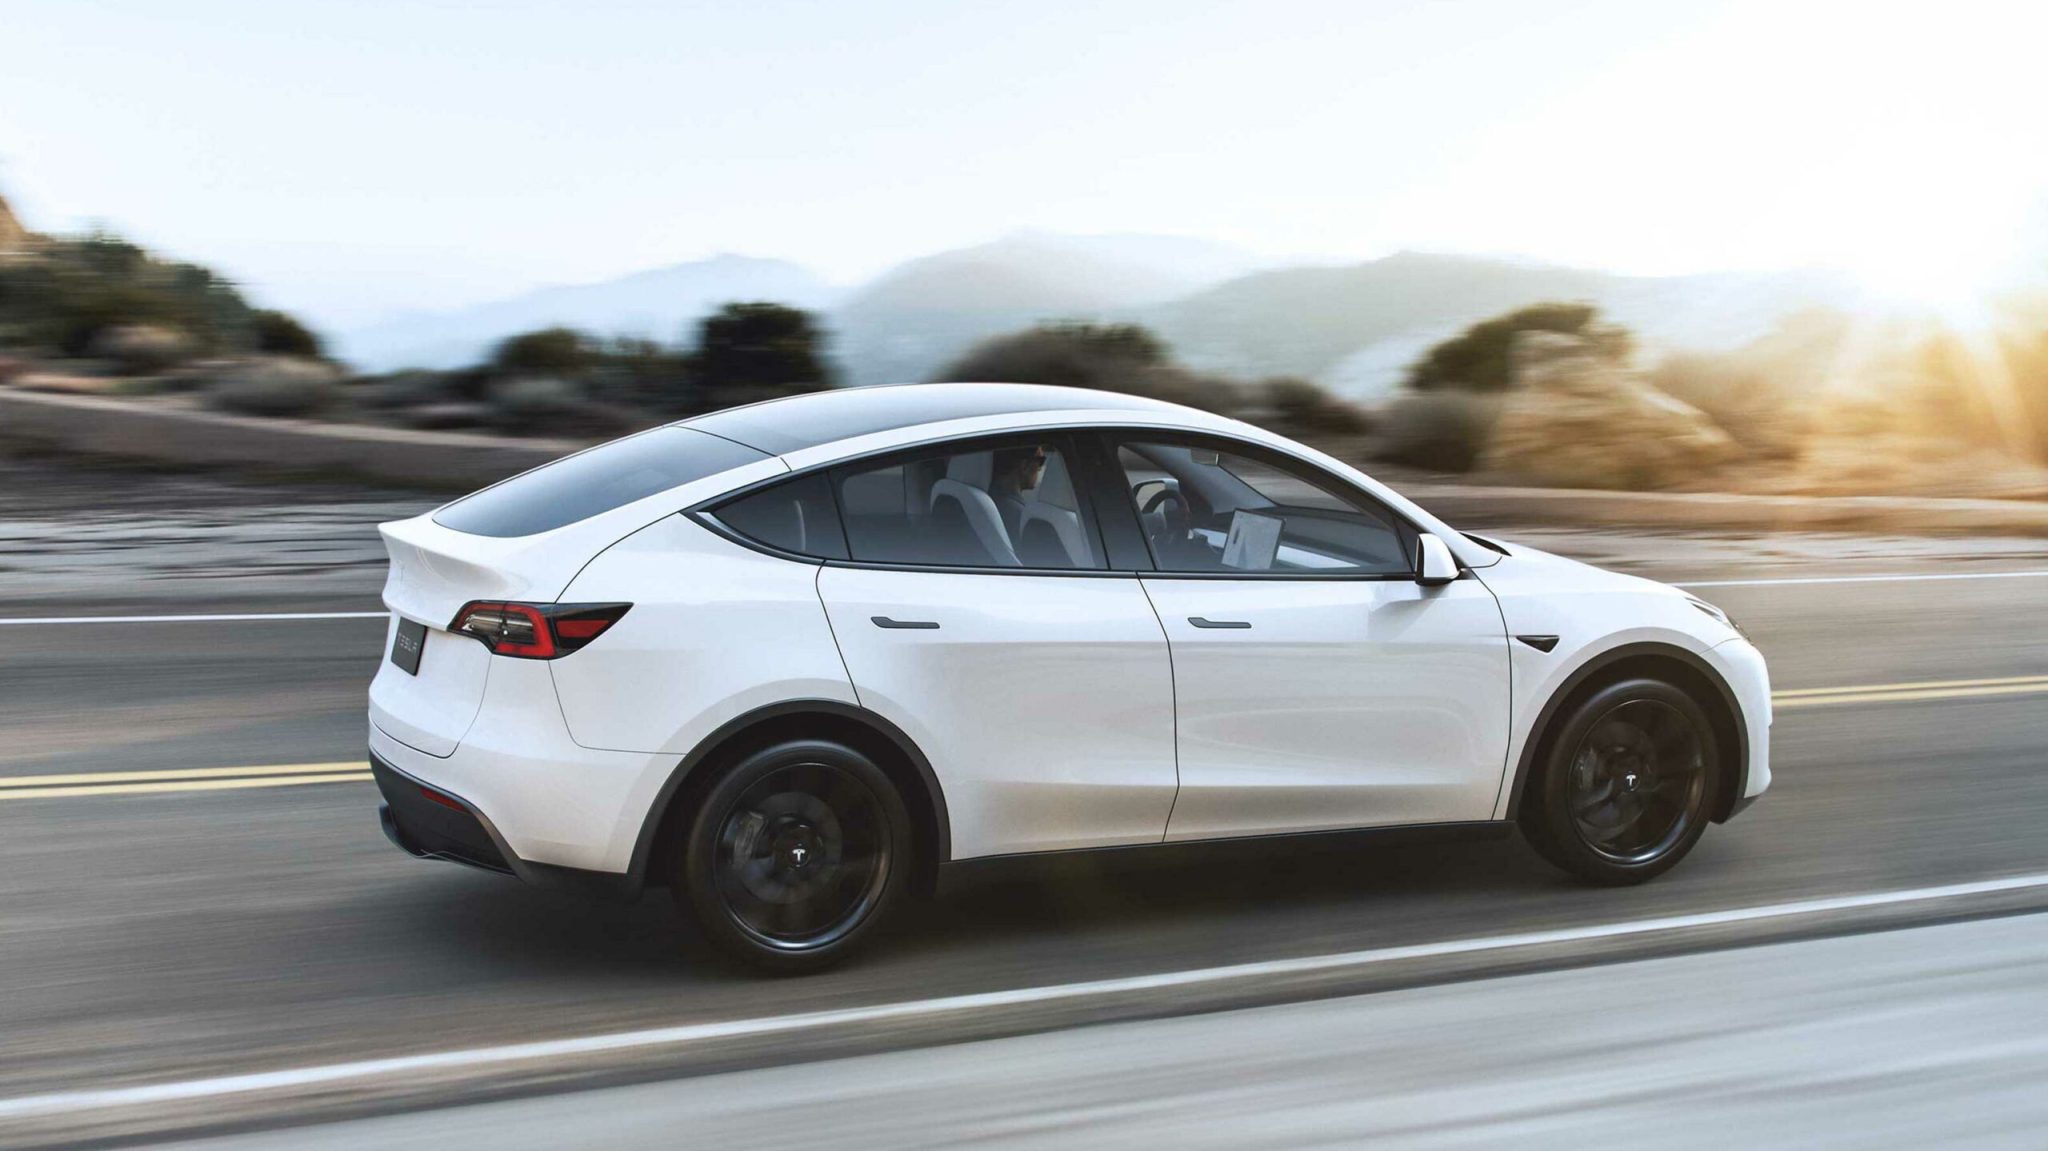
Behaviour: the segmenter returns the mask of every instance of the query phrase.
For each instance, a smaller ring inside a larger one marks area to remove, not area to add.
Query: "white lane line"
[[[521,1062],[670,1047],[716,1040],[782,1034],[855,1024],[900,1022],[957,1012],[1005,1008],[1187,987],[1250,978],[1273,978],[1431,958],[1544,945],[1598,941],[1684,929],[1766,921],[1807,915],[2047,888],[2048,873],[1956,884],[1836,897],[1616,923],[1305,957],[761,1018],[690,1024],[126,1087],[51,1093],[0,1100],[0,1118],[51,1115],[293,1089],[394,1075],[481,1068]]]
[[[142,616],[93,616],[14,618],[0,618],[0,626],[142,623],[221,622],[260,622],[355,619],[388,619],[389,612],[324,612],[160,615]]]
[[[1914,582],[2048,577],[2048,570],[1954,573],[1907,573],[1847,576],[1770,578],[1674,582],[1673,586],[1684,588],[1843,584],[1889,582]]]

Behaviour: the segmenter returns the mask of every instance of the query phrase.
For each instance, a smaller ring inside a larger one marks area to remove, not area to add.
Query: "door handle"
[[[870,618],[877,627],[888,629],[900,629],[931,630],[940,628],[940,624],[935,621],[911,620],[896,620],[886,616],[877,615]]]
[[[1199,616],[1193,616],[1188,619],[1189,623],[1198,628],[1209,629],[1248,629],[1253,625],[1248,621],[1224,620],[1212,620]]]

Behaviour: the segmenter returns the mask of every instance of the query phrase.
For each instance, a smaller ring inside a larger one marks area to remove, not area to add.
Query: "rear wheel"
[[[1522,826],[1532,845],[1554,865],[1596,883],[1619,884],[1640,883],[1669,869],[1691,850],[1704,830],[1722,772],[1713,725],[1698,702],[1680,688],[1659,680],[1638,677],[1599,689],[1564,716],[1547,748],[1532,800],[1522,812]]]
[[[905,806],[885,773],[861,752],[831,741],[797,739],[747,754],[712,785],[689,822],[675,890],[707,941],[729,957],[759,968],[793,973],[819,969],[843,958],[868,936],[901,892],[910,866],[910,825]]]

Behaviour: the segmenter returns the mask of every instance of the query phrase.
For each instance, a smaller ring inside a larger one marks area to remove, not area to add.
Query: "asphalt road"
[[[593,903],[397,853],[376,829],[374,789],[365,781],[229,790],[0,799],[0,1099],[695,1021],[743,1018],[1334,952],[2048,871],[2048,693],[1831,703],[1782,711],[1775,731],[1777,784],[1765,802],[1709,835],[1682,868],[1643,889],[1589,891],[1551,873],[1517,841],[1278,858],[1169,872],[1076,865],[1039,880],[968,889],[914,910],[885,944],[846,968],[802,981],[761,981],[693,962],[680,951],[675,916],[660,896],[626,908]],[[0,782],[29,776],[353,761],[363,755],[363,689],[382,651],[375,620],[0,625]],[[110,514],[92,499],[33,520],[0,501],[0,617],[373,608],[380,571],[368,520],[425,505],[422,497],[374,492],[292,504],[239,491],[236,498],[171,500]],[[2006,579],[1798,583],[1700,588],[1744,622],[1770,659],[1781,690],[2048,675],[2048,577]],[[1642,536],[1508,530],[1509,536],[1667,578],[1713,581],[2048,570],[2040,542]],[[82,525],[99,543],[71,548],[44,543]]]
[[[973,1146],[1061,1151],[1076,1146],[1274,1149],[1332,1145],[1411,1149],[1494,1147],[1595,1149],[1775,1147],[2038,1148],[2048,1113],[2048,995],[2038,976],[2048,958],[2048,916],[2030,916],[1742,949],[1181,1018],[1168,1018],[375,1118],[180,1145],[174,1151],[350,1151],[431,1151],[480,1143],[505,1151],[585,1146],[644,1151],[690,1145],[758,1146],[768,1125],[776,1145],[890,1149]]]

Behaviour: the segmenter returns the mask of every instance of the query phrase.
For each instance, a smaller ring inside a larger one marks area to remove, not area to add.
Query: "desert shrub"
[[[1499,396],[1457,391],[1407,393],[1380,410],[1372,454],[1381,460],[1434,471],[1462,473],[1475,467],[1487,444],[1502,404]]]
[[[492,386],[489,399],[504,423],[522,430],[545,430],[548,423],[576,413],[586,400],[580,384],[557,377],[533,376],[503,379]]]
[[[699,323],[689,361],[689,380],[705,393],[702,398],[721,406],[821,390],[831,385],[831,376],[823,355],[824,336],[808,312],[774,303],[729,303]]]
[[[599,364],[583,374],[591,397],[601,402],[638,407],[650,412],[676,416],[694,414],[704,409],[697,383],[692,377],[689,354],[652,340],[636,338],[617,338],[602,344]]]
[[[1415,391],[1459,389],[1481,392],[1503,392],[1513,385],[1512,352],[1519,332],[1544,331],[1577,336],[1591,341],[1612,358],[1625,361],[1633,351],[1633,338],[1626,329],[1598,322],[1598,310],[1590,304],[1541,302],[1473,325],[1459,335],[1435,346],[1409,370],[1405,385]]]
[[[32,257],[0,263],[0,336],[12,344],[50,348],[71,356],[86,355],[103,332],[126,325],[158,325],[184,333],[202,351],[247,349],[252,311],[228,281],[201,267],[158,260],[139,247],[104,232],[77,239],[56,240],[40,245]]]
[[[1146,396],[1226,414],[1240,413],[1256,399],[1231,382],[1195,373],[1171,361],[1164,343],[1147,330],[1134,324],[1051,323],[984,341],[936,374],[935,381],[1028,383],[1097,389]]]
[[[1259,386],[1260,397],[1271,415],[1265,422],[1275,430],[1291,436],[1312,438],[1321,435],[1357,435],[1371,431],[1372,422],[1367,412],[1360,406],[1337,396],[1312,382],[1293,378],[1280,378],[1266,381]]]
[[[89,349],[94,357],[110,361],[117,369],[133,374],[152,374],[162,371],[188,359],[194,349],[193,341],[177,329],[153,324],[123,324],[101,329],[94,337]]]
[[[324,354],[323,343],[317,335],[289,314],[274,310],[258,310],[251,318],[252,341],[255,351],[270,354],[317,358]]]
[[[302,359],[270,358],[241,364],[224,374],[204,394],[211,406],[239,414],[270,417],[291,417],[313,415],[330,408],[342,394],[334,370],[322,362]]]
[[[574,374],[591,366],[597,358],[597,351],[592,340],[583,333],[567,327],[552,327],[514,335],[501,342],[493,353],[490,366],[500,374],[528,374],[545,375]]]
[[[401,409],[448,402],[458,397],[451,373],[412,369],[376,376],[360,377],[347,384],[348,399],[361,407],[380,410]]]

